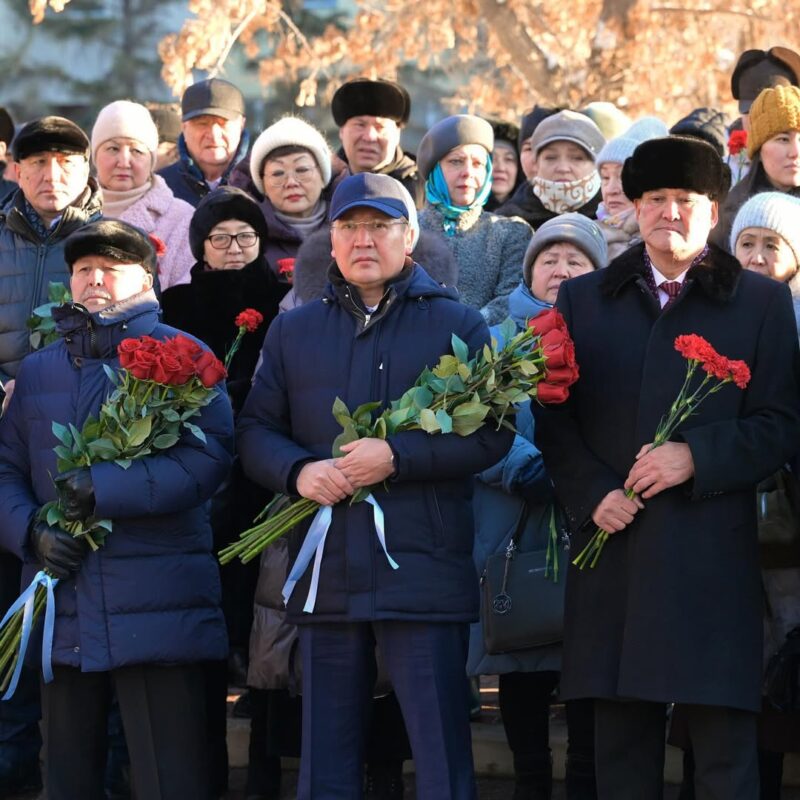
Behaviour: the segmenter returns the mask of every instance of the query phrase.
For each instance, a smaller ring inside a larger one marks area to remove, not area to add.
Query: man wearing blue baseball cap
[[[270,489],[314,500],[332,509],[330,525],[314,564],[292,570],[302,573],[287,600],[288,618],[299,626],[303,674],[303,737],[298,800],[361,797],[365,720],[374,688],[376,644],[401,706],[414,754],[418,800],[472,800],[476,797],[471,750],[465,665],[469,622],[478,618],[477,578],[471,558],[473,527],[470,499],[473,474],[497,462],[514,441],[511,433],[485,428],[468,437],[408,430],[383,439],[364,438],[342,447],[343,457],[331,458],[333,441],[342,430],[330,411],[337,396],[351,409],[374,400],[385,406],[412,386],[422,370],[450,351],[454,332],[475,352],[489,341],[489,332],[479,312],[458,303],[455,292],[434,282],[410,257],[413,235],[407,198],[396,179],[363,172],[341,181],[330,203],[332,262],[325,296],[278,317],[270,328],[251,392],[240,416],[238,438],[241,461],[249,477]],[[373,487],[372,497],[383,513],[383,524],[376,527],[377,509],[369,502],[350,503],[351,496],[361,487]],[[301,545],[309,532],[308,521],[297,528],[289,548]]]

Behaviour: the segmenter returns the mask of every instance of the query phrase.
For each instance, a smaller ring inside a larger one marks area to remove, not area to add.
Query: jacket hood
[[[719,303],[728,303],[734,296],[742,270],[740,263],[732,256],[714,244],[709,244],[706,257],[688,271],[686,278],[695,281],[711,299]],[[608,295],[616,295],[630,282],[645,278],[644,242],[632,247],[611,262],[603,274],[600,286],[602,292]]]
[[[523,328],[528,320],[536,316],[542,311],[553,308],[552,304],[540,300],[536,298],[525,284],[521,282],[517,287],[509,296],[509,315],[520,330]]]
[[[75,357],[110,359],[116,357],[118,344],[125,338],[137,338],[151,333],[158,322],[159,306],[155,293],[150,289],[114,304],[97,312],[90,312],[81,304],[72,302],[54,308],[52,314],[58,332],[63,338],[68,351]]]

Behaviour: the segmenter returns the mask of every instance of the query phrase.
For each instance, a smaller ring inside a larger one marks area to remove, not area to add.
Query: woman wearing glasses
[[[255,332],[246,334],[228,369],[227,388],[236,416],[245,400],[267,328],[277,313],[279,300],[285,290],[266,263],[267,226],[258,205],[246,192],[228,185],[214,189],[201,200],[191,220],[187,240],[195,262],[190,271],[190,282],[165,289],[162,298],[164,321],[202,339],[221,360],[237,335],[235,319],[245,308],[253,308],[263,314],[264,322]],[[226,705],[229,667],[243,665],[247,652],[258,567],[256,561],[246,567],[236,562],[221,570],[222,602],[231,648],[231,660],[209,664],[206,671],[209,750],[212,755],[214,774],[227,773],[225,742],[226,728]],[[215,552],[234,540],[242,530],[246,529],[269,498],[245,478],[236,462],[229,480],[212,499],[211,516]]]
[[[191,254],[186,247],[189,223],[194,210],[191,205],[175,197],[161,176],[154,173],[158,152],[159,135],[154,122],[146,107],[126,100],[112,102],[101,110],[93,127],[91,141],[92,157],[97,179],[102,191],[104,216],[120,219],[160,238],[166,244],[166,252],[159,257],[158,285],[161,290],[189,280],[189,271],[193,263]]]
[[[257,199],[266,224],[265,253],[267,263],[283,284],[292,283],[293,260],[302,242],[310,235],[326,226],[328,201],[339,175],[333,176],[329,147],[322,134],[300,117],[284,116],[261,133],[254,143],[247,173],[243,166],[236,170],[232,183],[246,190]]]

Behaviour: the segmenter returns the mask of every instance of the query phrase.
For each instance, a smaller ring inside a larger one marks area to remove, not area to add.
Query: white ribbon
[[[310,587],[303,611],[311,614],[314,609],[318,590],[321,565],[326,538],[332,519],[332,506],[321,506],[314,518],[282,591],[284,601],[287,605],[297,583],[305,572],[313,556],[314,560]],[[386,546],[383,510],[371,493],[364,499],[373,507],[373,520],[377,536],[386,557],[392,569],[396,570],[400,567],[389,554]]]

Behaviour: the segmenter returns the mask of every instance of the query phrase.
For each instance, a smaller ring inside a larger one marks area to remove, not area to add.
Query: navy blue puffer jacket
[[[211,551],[212,538],[205,504],[228,473],[232,462],[232,411],[224,390],[193,420],[206,434],[207,444],[186,433],[170,450],[134,461],[127,471],[107,461],[91,467],[97,516],[113,520],[113,530],[98,552],[87,552],[78,575],[57,585],[53,663],[97,672],[137,663],[178,663],[226,657],[227,637],[220,607],[219,568]],[[0,546],[24,560],[23,583],[26,587],[39,567],[27,546],[29,526],[40,506],[56,496],[52,478],[57,474],[52,421],[80,426],[89,414],[96,415],[111,386],[102,366],[119,367],[116,346],[123,338],[149,335],[162,340],[178,332],[158,322],[158,305],[151,291],[91,315],[78,305],[64,306],[54,312],[63,339],[27,357],[20,368],[12,401],[0,424]]]
[[[266,336],[262,362],[238,422],[239,453],[246,472],[257,482],[276,491],[293,493],[298,470],[307,461],[330,458],[333,439],[342,431],[330,411],[337,395],[353,410],[360,404],[375,400],[387,404],[413,385],[423,368],[434,366],[442,354],[450,353],[453,332],[466,342],[472,354],[489,341],[489,330],[478,312],[457,302],[455,292],[434,282],[420,266],[407,266],[388,289],[377,311],[365,319],[364,311],[336,269],[325,297],[277,317]],[[497,462],[513,442],[513,433],[488,426],[467,437],[408,431],[388,437],[397,462],[396,478],[373,494],[385,512],[386,544],[400,568],[392,571],[379,545],[369,504],[336,504],[322,562],[318,597],[312,615],[301,612],[309,589],[310,567],[295,589],[289,604],[290,619],[297,622],[354,620],[405,619],[455,622],[476,619],[478,606],[477,577],[473,563],[472,475]],[[309,524],[298,527],[292,545],[299,545]]]

